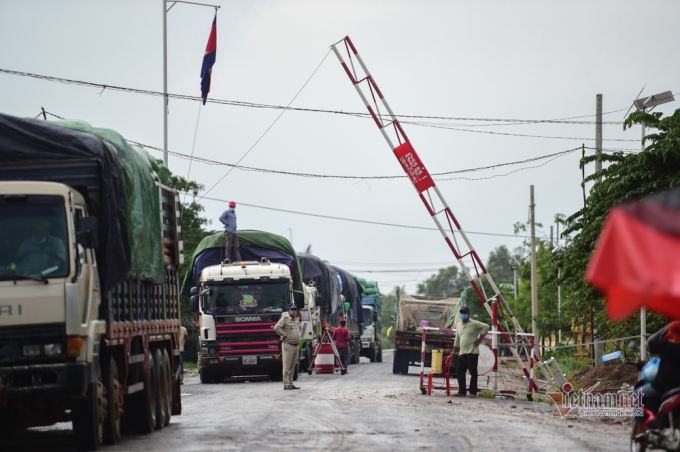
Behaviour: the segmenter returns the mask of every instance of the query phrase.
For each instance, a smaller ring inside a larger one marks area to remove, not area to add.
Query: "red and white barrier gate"
[[[380,131],[411,181],[419,196],[470,283],[490,315],[496,317],[498,309],[490,307],[490,303],[500,302],[504,328],[496,321],[497,329],[507,342],[512,343],[507,333],[510,329],[503,311],[507,313],[517,333],[523,332],[519,324],[459,223],[407,137],[397,117],[393,112],[349,37],[346,37],[331,46],[333,50]],[[520,367],[530,382],[531,390],[538,390],[530,372],[520,358],[517,347],[513,345],[511,350]],[[487,297],[481,280],[483,276],[495,292],[491,297]],[[531,345],[525,337],[520,336],[516,345],[526,349]],[[345,62],[337,46],[343,42],[348,57],[349,65]],[[479,285],[464,262],[465,257],[471,260]],[[373,102],[369,101],[361,88],[362,84],[367,85]],[[354,63],[355,58],[365,75],[358,77]],[[387,114],[381,113],[378,98]],[[532,352],[530,362],[532,366],[536,359]],[[463,247],[459,244],[456,233],[462,240]],[[445,229],[442,223],[449,227]]]
[[[334,373],[335,363],[336,358],[343,376],[346,372],[346,369],[343,364],[338,351],[330,333],[327,328],[324,328],[323,334],[315,350],[309,365],[308,370],[313,370],[318,374],[330,374]],[[332,353],[327,349],[331,349]]]

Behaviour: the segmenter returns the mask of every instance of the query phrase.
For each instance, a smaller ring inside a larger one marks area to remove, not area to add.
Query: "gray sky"
[[[554,119],[595,114],[595,94],[603,94],[604,112],[625,109],[604,116],[604,120],[621,122],[628,107],[645,83],[644,95],[676,90],[680,63],[675,49],[680,3],[673,1],[572,1],[568,2],[522,1],[228,1],[212,0],[222,6],[217,17],[218,45],[210,98],[278,105],[288,104],[327,53],[330,45],[349,34],[396,114],[489,119]],[[162,92],[162,2],[158,0],[118,1],[1,1],[0,10],[0,68]],[[413,188],[405,179],[377,180],[312,179],[234,170],[207,196],[241,203],[362,220],[430,227],[434,226]],[[241,163],[248,166],[287,171],[354,176],[403,175],[403,171],[372,121],[343,115],[287,111]],[[313,253],[348,270],[437,268],[456,263],[438,232],[345,222],[239,206],[239,227],[264,230],[290,237],[299,251],[311,243]],[[536,187],[537,220],[548,226],[556,213],[571,214],[582,206],[578,151],[535,168],[504,175],[521,168],[539,165],[548,160],[458,175],[482,180],[450,180],[437,183],[465,230],[512,235],[514,222],[527,220],[530,184]],[[595,124],[520,124],[451,120],[422,120],[438,127],[403,126],[430,173],[494,165],[555,153],[584,145],[594,147]],[[48,112],[116,130],[128,139],[162,148],[162,98],[36,80],[0,73],[0,112],[32,118],[44,107]],[[246,152],[281,113],[277,110],[206,104],[201,113],[194,155],[233,164]],[[178,3],[168,14],[169,92],[200,96],[200,67],[214,12],[209,8]],[[359,113],[366,110],[334,55],[330,54],[292,106]],[[171,99],[169,106],[169,150],[190,155],[199,107],[198,102]],[[620,124],[604,125],[604,148],[639,149],[640,127],[624,132]],[[401,283],[411,291],[433,271],[417,271],[409,273],[357,273],[379,281],[384,292]],[[497,245],[519,246],[521,238],[469,235],[483,260]],[[227,167],[194,163],[189,177],[211,187],[226,173]],[[579,138],[569,139],[530,138],[444,129],[440,126],[488,132]],[[205,199],[206,214],[216,222],[226,204]],[[187,177],[188,161],[170,157],[171,171]],[[667,114],[680,106],[676,101],[658,109]]]

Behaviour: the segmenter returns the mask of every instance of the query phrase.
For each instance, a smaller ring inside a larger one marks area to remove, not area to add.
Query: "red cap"
[[[229,203],[229,207],[235,207],[236,205],[237,204],[233,201],[232,201],[230,202]]]

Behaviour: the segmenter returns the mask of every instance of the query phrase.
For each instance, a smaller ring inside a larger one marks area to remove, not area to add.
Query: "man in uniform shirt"
[[[283,365],[283,378],[284,390],[300,389],[293,385],[293,379],[294,373],[299,357],[298,347],[301,337],[301,325],[297,315],[298,314],[297,307],[294,303],[290,303],[288,307],[288,316],[283,315],[274,328],[275,332],[280,335],[281,341]]]
[[[460,353],[457,360],[456,370],[459,388],[459,392],[453,395],[455,397],[466,397],[466,372],[469,371],[471,376],[469,391],[469,397],[475,398],[478,390],[477,386],[478,372],[479,345],[483,337],[488,333],[490,326],[481,322],[470,319],[470,311],[468,307],[464,306],[459,309],[461,321],[457,328],[453,349],[450,355],[454,355],[460,348]]]

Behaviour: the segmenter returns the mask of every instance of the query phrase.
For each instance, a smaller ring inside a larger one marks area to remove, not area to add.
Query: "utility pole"
[[[597,94],[596,97],[596,142],[595,140],[596,153],[599,157],[602,153],[602,94]],[[595,173],[601,171],[602,167],[602,163],[599,161],[595,161]],[[597,178],[597,183],[601,183],[601,176]]]
[[[558,284],[558,318],[560,321],[560,327],[558,331],[558,342],[560,343],[562,342],[561,337],[561,284]],[[556,225],[556,238],[557,248],[560,249],[559,239],[560,235],[559,234],[559,221]],[[558,281],[561,276],[561,269],[562,268],[558,267]]]
[[[551,224],[550,231],[550,243],[551,249],[554,245],[553,238],[553,227]]]
[[[538,342],[539,334],[536,320],[538,315],[538,305],[537,282],[536,244],[535,229],[535,214],[534,191],[534,186],[530,185],[530,203],[531,239],[531,295],[532,317],[532,332],[534,335],[534,340]]]
[[[646,307],[642,307],[640,311],[641,338],[640,345],[641,343],[640,352],[640,360],[646,360],[647,355],[646,336]],[[644,142],[645,134],[645,123],[641,123],[641,151],[644,152],[645,148]]]

